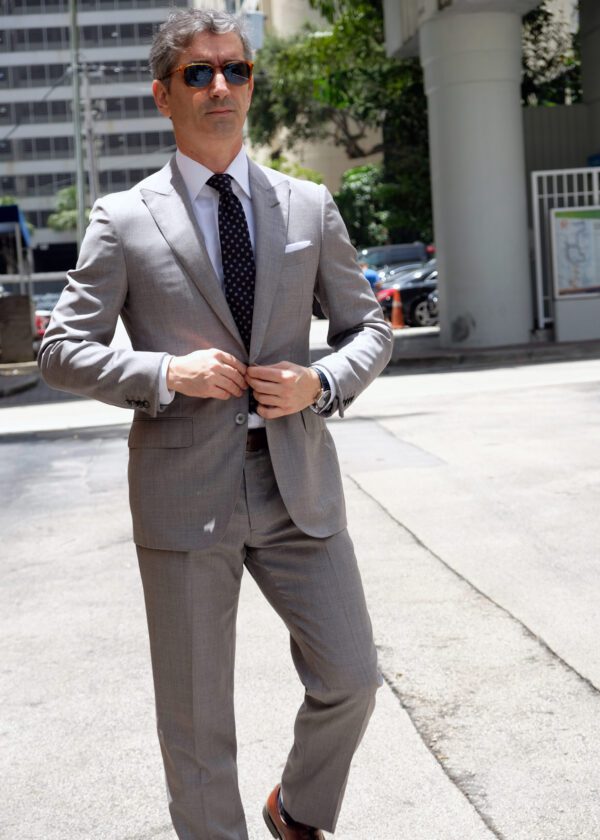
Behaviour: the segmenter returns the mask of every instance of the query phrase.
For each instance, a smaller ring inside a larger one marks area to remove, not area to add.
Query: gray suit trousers
[[[282,777],[283,804],[294,819],[331,832],[335,828],[353,755],[373,710],[376,689],[381,684],[371,626],[352,544],[346,530],[325,539],[309,537],[292,524],[277,488],[268,452],[247,453],[241,494],[224,538],[212,547],[192,552],[160,551],[137,546],[148,619],[159,737],[164,762],[173,824],[180,840],[247,840],[247,831],[237,781],[233,686],[237,604],[244,565],[289,629],[293,661],[305,689],[305,699],[297,715],[293,744]]]

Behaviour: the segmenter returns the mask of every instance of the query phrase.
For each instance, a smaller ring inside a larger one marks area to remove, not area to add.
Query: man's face
[[[183,150],[192,148],[200,149],[204,146],[217,142],[229,145],[241,144],[243,126],[252,97],[253,81],[241,86],[228,84],[220,69],[215,74],[210,84],[202,89],[187,86],[180,71],[170,76],[170,85],[168,89],[162,81],[154,80],[153,93],[157,106],[163,115],[171,118],[178,146]],[[188,48],[179,55],[176,66],[198,61],[220,66],[230,62],[244,59],[243,47],[239,38],[235,33],[218,34],[203,32],[196,36]]]

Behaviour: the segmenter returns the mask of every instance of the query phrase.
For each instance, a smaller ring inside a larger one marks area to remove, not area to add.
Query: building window
[[[50,103],[51,107],[50,109],[52,116],[53,121],[58,120],[61,122],[65,122],[67,118],[67,103],[59,99],[55,102]]]
[[[11,11],[15,14],[33,14],[63,12],[68,11],[69,7],[68,0],[9,0]]]
[[[54,49],[65,48],[69,46],[69,33],[67,28],[50,28],[45,30],[47,39],[47,46]]]
[[[72,138],[68,137],[56,137],[54,139],[53,150],[56,154],[56,156],[61,157],[66,156],[72,152],[73,144]]]
[[[34,138],[34,149],[40,156],[45,157],[49,157],[51,153],[52,145],[52,140],[57,138]]]
[[[49,118],[49,104],[46,100],[41,102],[35,102],[31,103],[31,107],[32,111],[31,118],[32,122],[47,122]]]

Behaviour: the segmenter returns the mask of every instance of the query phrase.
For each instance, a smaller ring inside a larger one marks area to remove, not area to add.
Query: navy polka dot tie
[[[216,174],[209,178],[207,184],[219,192],[218,218],[225,296],[245,346],[249,351],[254,302],[255,264],[246,218],[241,202],[232,191],[231,176],[227,174]]]
[[[227,174],[214,174],[207,180],[207,184],[219,192],[218,217],[220,242],[225,296],[247,351],[249,351],[254,303],[255,273],[255,262],[246,218],[241,202],[232,190],[232,177]],[[250,411],[256,411],[256,402],[251,394],[250,401]]]

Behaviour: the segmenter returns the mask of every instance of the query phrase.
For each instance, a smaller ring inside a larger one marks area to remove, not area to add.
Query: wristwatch
[[[310,407],[317,414],[324,410],[330,402],[331,396],[331,387],[328,379],[321,369],[313,367],[319,378],[321,386],[321,390]]]

